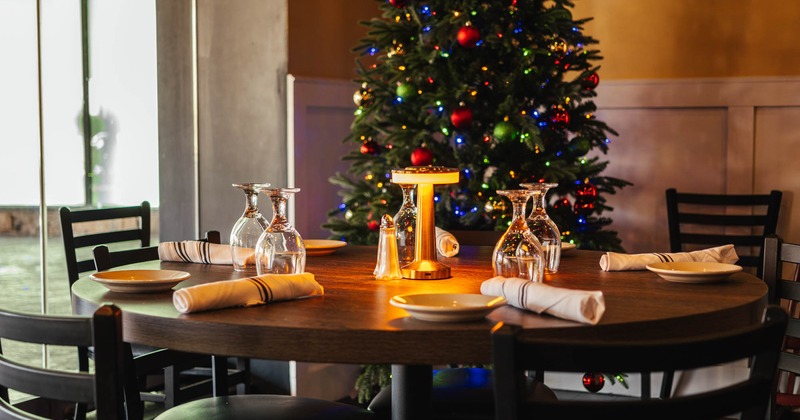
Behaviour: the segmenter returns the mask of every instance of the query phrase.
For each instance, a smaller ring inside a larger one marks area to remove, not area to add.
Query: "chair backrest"
[[[781,407],[800,407],[800,396],[795,391],[795,377],[800,374],[800,321],[797,317],[798,302],[800,304],[800,282],[798,278],[800,271],[800,244],[784,243],[778,235],[770,235],[765,239],[763,277],[769,288],[769,301],[773,304],[787,304],[790,316],[788,323],[783,351],[781,352],[778,365],[780,379],[772,400],[773,412]],[[786,263],[793,265],[794,272],[792,276],[783,276],[783,268]],[[792,277],[789,280],[783,277]]]
[[[125,419],[122,383],[123,373],[121,311],[114,305],[107,304],[102,306],[90,317],[29,314],[0,309],[0,337],[21,342],[87,348],[93,345],[95,366],[94,373],[84,371],[72,372],[34,367],[19,362],[0,348],[0,418],[42,418],[10,404],[7,390],[12,389],[34,396],[48,399],[81,404],[94,405],[98,419]]]
[[[786,312],[778,306],[770,306],[764,314],[764,321],[736,331],[727,331],[712,335],[645,341],[600,343],[587,340],[543,337],[515,326],[499,323],[492,331],[493,360],[495,376],[495,400],[496,420],[520,419],[587,418],[641,419],[717,418],[741,412],[743,420],[764,418],[775,373],[779,351],[787,320]],[[571,372],[644,372],[691,369],[745,359],[753,356],[749,379],[711,391],[665,399],[647,399],[623,400],[599,399],[576,401],[528,401],[524,387],[526,370],[539,370]]]
[[[67,207],[61,207],[60,212],[61,227],[70,286],[80,277],[81,273],[95,270],[95,264],[93,258],[78,259],[78,250],[84,248],[88,250],[97,245],[134,241],[139,241],[139,247],[146,247],[150,245],[151,225],[150,204],[145,201],[138,206],[77,210],[72,210]],[[104,222],[93,224],[92,230],[84,234],[76,235],[76,224],[85,222]],[[125,226],[124,219],[137,218],[136,226]]]
[[[767,194],[738,195],[682,193],[673,188],[666,190],[666,198],[670,244],[671,252],[682,252],[684,245],[713,246],[732,244],[737,247],[739,255],[738,265],[756,268],[760,275],[764,237],[776,232],[782,195],[780,191],[774,190]],[[742,247],[750,247],[759,250],[758,255],[749,255],[742,253]],[[734,208],[741,209],[736,213],[725,213]],[[727,233],[726,230],[736,229],[736,233]],[[714,232],[709,227],[720,227]],[[690,224],[694,229],[686,227]]]
[[[158,250],[158,246],[154,246],[124,250],[116,251],[110,251],[108,247],[104,245],[100,245],[93,248],[94,264],[98,271],[102,271],[123,265],[155,260],[159,259]],[[199,240],[220,244],[220,232],[211,230],[206,232],[205,238]]]

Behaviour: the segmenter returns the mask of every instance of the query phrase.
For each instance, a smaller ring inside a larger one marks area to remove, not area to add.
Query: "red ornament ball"
[[[367,155],[378,155],[380,150],[378,143],[373,140],[367,140],[361,145],[360,150],[361,153]]]
[[[574,213],[577,215],[587,215],[593,212],[595,205],[593,200],[589,198],[583,197],[579,197],[576,201],[574,207]]]
[[[561,198],[563,199],[557,201],[553,203],[553,207],[554,209],[565,208],[569,209],[573,206],[572,205],[568,198]]]
[[[599,74],[593,72],[581,80],[581,85],[584,89],[589,90],[596,88],[599,83]]]
[[[460,106],[453,111],[450,116],[451,123],[458,129],[466,129],[470,127],[472,123],[473,117],[472,111],[468,107]]]
[[[554,109],[550,117],[551,121],[552,127],[558,129],[565,129],[569,125],[570,119],[569,113],[564,109],[559,107],[559,108]]]
[[[379,223],[375,220],[369,220],[367,223],[367,228],[371,231],[378,231],[379,227]]]
[[[398,8],[402,8],[406,6],[407,4],[407,0],[389,0],[389,3]]]
[[[576,190],[576,195],[580,198],[587,198],[594,199],[598,194],[596,186],[589,183],[585,183],[578,186]]]
[[[582,381],[583,385],[589,392],[597,392],[604,387],[605,381],[603,374],[598,372],[596,373],[590,372],[583,375]]]
[[[413,166],[424,166],[431,165],[433,161],[433,154],[431,150],[423,146],[414,150],[411,155],[410,159]]]
[[[478,29],[473,26],[464,26],[460,28],[457,34],[457,40],[459,44],[463,47],[468,48],[474,48],[480,40],[480,33]]]

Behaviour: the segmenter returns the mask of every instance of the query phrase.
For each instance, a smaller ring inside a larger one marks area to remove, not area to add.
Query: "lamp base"
[[[434,260],[416,260],[411,263],[401,268],[403,278],[421,280],[428,280],[443,279],[451,277],[450,271],[450,267]]]

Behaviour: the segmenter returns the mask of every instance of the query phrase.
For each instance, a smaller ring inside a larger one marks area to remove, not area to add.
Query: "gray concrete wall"
[[[158,42],[160,189],[162,241],[199,237],[205,230],[219,230],[225,243],[232,226],[244,209],[244,194],[230,185],[237,182],[269,182],[276,186],[285,186],[287,181],[286,142],[287,7],[286,0],[197,0],[196,19],[197,34],[196,81],[193,77],[192,30],[193,13],[191,0],[159,0],[157,4]]]

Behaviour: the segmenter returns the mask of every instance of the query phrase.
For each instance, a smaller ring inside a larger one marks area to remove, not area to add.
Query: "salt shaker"
[[[389,214],[384,214],[381,219],[376,268],[373,273],[377,280],[390,280],[402,278],[398,255],[396,234],[393,219]]]

